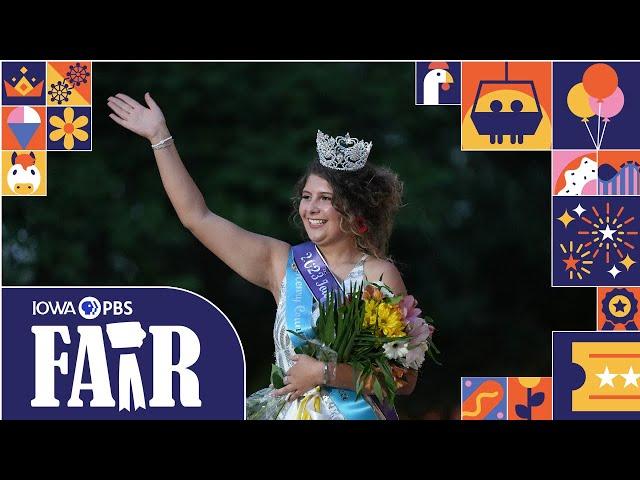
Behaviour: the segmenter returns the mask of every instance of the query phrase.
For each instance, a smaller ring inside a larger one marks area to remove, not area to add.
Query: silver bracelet
[[[323,375],[323,385],[329,386],[332,381],[335,381],[336,374],[336,370],[337,366],[335,362],[324,362]]]
[[[160,146],[154,147],[151,148],[154,150],[158,150],[162,149],[167,148],[175,143],[172,141],[169,142],[164,144]]]
[[[156,150],[158,149],[165,148],[174,143],[172,138],[174,137],[170,136],[154,144],[151,145],[152,149]]]

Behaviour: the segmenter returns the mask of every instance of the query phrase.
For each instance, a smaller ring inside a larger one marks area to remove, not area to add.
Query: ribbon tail
[[[130,411],[129,380],[126,372],[130,363],[127,358],[128,354],[120,356],[119,383],[119,411],[125,410]]]
[[[322,413],[321,402],[320,388],[316,387],[311,393],[307,393],[303,398],[299,400],[299,404],[297,408],[297,412],[295,418],[299,420],[322,420],[331,418],[327,415]]]
[[[146,407],[142,382],[136,354],[123,354],[120,358],[119,393],[120,411],[125,410],[130,411],[130,397],[133,396],[134,410],[141,408],[145,409]]]

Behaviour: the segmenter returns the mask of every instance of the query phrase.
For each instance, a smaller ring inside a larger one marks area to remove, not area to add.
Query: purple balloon
[[[591,109],[599,116],[605,119],[609,119],[615,116],[622,110],[624,103],[624,95],[621,89],[617,87],[613,94],[605,98],[600,103],[595,97],[590,97],[589,101]]]

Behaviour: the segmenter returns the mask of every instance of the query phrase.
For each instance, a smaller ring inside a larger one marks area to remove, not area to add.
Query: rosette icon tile
[[[638,330],[640,325],[638,311],[638,298],[640,298],[640,288],[601,288],[598,288],[598,330]]]

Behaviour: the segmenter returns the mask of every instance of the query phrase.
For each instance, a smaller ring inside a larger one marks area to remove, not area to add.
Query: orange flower
[[[408,381],[404,379],[406,372],[407,374],[407,369],[398,366],[392,365],[391,368],[397,390],[401,388],[408,384]]]
[[[394,365],[392,365],[391,368],[394,378],[398,379],[402,378],[406,374],[407,370],[404,368]]]
[[[382,301],[383,295],[380,289],[378,289],[375,285],[370,284],[365,287],[363,294],[363,298],[365,301],[371,299],[377,302]]]
[[[373,392],[374,387],[374,383],[380,372],[380,368],[374,367],[373,372],[369,374],[364,378],[363,383],[363,391],[368,393]],[[383,388],[383,392],[386,393],[384,390]]]

